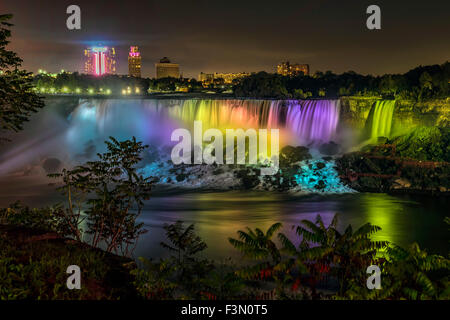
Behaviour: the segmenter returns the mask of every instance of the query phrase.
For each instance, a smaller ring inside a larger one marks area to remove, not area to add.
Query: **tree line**
[[[449,97],[450,65],[448,61],[441,65],[420,66],[402,74],[388,74],[380,76],[363,75],[350,71],[339,75],[330,71],[324,72],[317,72],[311,76],[302,75],[291,77],[261,72],[249,76],[234,84],[233,90],[236,97],[277,98],[281,99],[290,98],[296,99],[317,98],[334,98],[342,96],[380,96],[414,100],[418,101]]]

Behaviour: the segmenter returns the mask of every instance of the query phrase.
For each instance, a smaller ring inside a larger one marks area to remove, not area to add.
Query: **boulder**
[[[311,159],[312,157],[310,153],[308,148],[301,146],[296,147],[290,146],[286,146],[281,149],[280,154],[280,167],[283,168],[289,167],[296,163],[300,161]]]

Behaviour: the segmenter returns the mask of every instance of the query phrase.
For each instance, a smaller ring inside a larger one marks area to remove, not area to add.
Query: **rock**
[[[280,150],[280,166],[281,168],[285,168],[290,166],[297,162],[309,159],[313,158],[312,157],[309,152],[309,149],[305,147],[301,146],[296,147],[290,146],[286,146]]]
[[[320,162],[316,163],[316,165],[317,169],[321,170],[321,169],[325,168],[326,164],[325,166],[325,163],[321,162]]]
[[[324,155],[330,156],[339,153],[340,149],[339,145],[332,141],[331,141],[328,143],[322,144],[319,148],[319,152]]]
[[[406,179],[403,178],[399,178],[394,181],[392,188],[395,189],[406,189],[411,187],[411,183]]]
[[[255,187],[260,183],[259,176],[260,175],[255,174],[251,169],[247,167],[247,168],[240,170],[235,173],[237,178],[241,179],[242,186],[246,189],[251,189]]]
[[[313,187],[316,189],[321,190],[325,189],[326,185],[324,181],[323,180],[319,180],[317,184]]]
[[[176,180],[177,182],[181,182],[185,180],[187,177],[187,175],[183,173],[176,175]]]

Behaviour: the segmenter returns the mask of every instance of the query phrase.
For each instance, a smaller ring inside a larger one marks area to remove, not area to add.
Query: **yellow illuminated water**
[[[321,215],[325,223],[329,223],[336,212],[340,217],[339,227],[342,231],[349,223],[355,229],[368,221],[383,228],[373,238],[377,240],[386,240],[404,246],[416,241],[430,251],[445,254],[450,250],[447,227],[443,221],[448,207],[448,199],[440,199],[397,197],[381,194],[357,194],[321,197],[314,196],[292,197],[276,193],[269,193],[233,191],[234,192],[185,194],[166,197],[155,197],[149,202],[142,219],[148,226],[150,230],[141,241],[136,254],[147,256],[163,255],[158,243],[164,235],[162,225],[180,220],[195,224],[198,233],[207,243],[209,247],[206,251],[208,257],[223,259],[230,256],[239,256],[229,244],[227,238],[236,236],[236,231],[243,230],[247,227],[266,229],[275,222],[283,222],[283,231],[295,241],[295,236],[291,228],[303,219],[314,220],[317,214]]]

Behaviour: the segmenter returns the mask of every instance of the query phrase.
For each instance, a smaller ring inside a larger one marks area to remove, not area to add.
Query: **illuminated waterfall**
[[[395,100],[382,100],[376,102],[370,111],[369,116],[366,123],[366,128],[370,134],[370,138],[375,139],[378,137],[390,137],[391,132],[393,115],[395,106]]]
[[[300,103],[291,105],[288,108],[286,121],[286,125],[288,129],[293,131],[300,141],[303,144],[307,145],[311,143],[328,142],[335,138],[339,115],[339,100],[307,100]]]
[[[273,101],[267,100],[187,100],[169,109],[169,114],[174,118],[182,119],[185,123],[191,123],[195,120],[202,120],[206,127],[223,128],[269,128],[280,129],[293,138],[297,144],[307,145],[313,143],[328,142],[335,138],[339,115],[339,100],[311,100],[299,101],[295,100],[283,101],[277,100]]]
[[[182,127],[191,128],[195,120],[202,120],[204,131],[208,128],[229,129],[257,129],[261,128],[280,129],[280,145],[292,144],[297,145],[305,145],[325,143],[335,139],[339,115],[339,100],[217,100],[212,99],[164,100],[130,100],[113,99],[109,100],[84,100],[72,114],[72,123],[69,134],[73,142],[89,139],[96,140],[102,143],[109,136],[114,136],[120,139],[134,136],[147,143],[153,143],[158,142],[162,144],[170,144],[170,134],[174,129]]]

